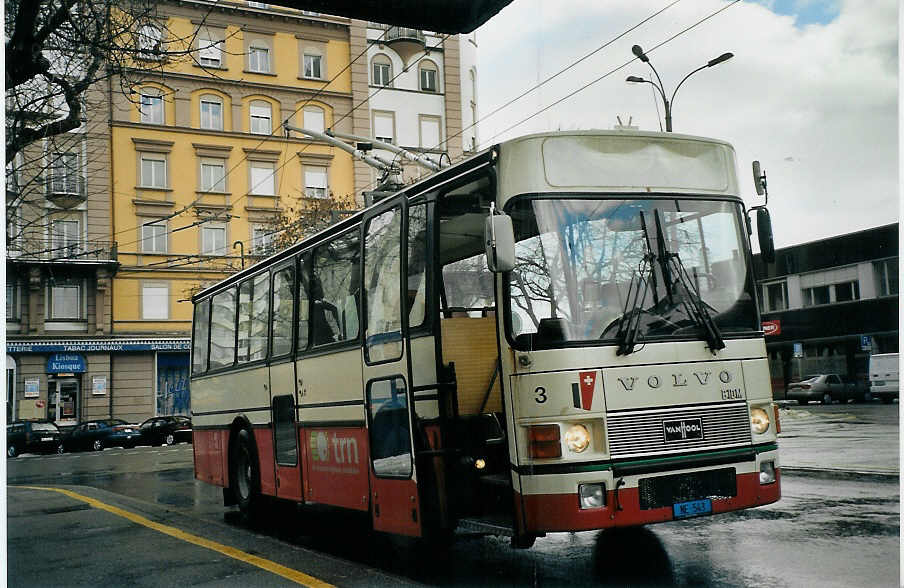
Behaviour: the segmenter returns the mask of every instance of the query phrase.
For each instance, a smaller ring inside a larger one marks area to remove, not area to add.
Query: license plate
[[[674,518],[685,518],[703,515],[712,513],[712,503],[711,499],[705,499],[673,504],[673,514]]]

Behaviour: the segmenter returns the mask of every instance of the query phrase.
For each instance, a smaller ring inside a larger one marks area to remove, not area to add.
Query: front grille
[[[708,498],[718,498],[733,497],[737,495],[736,474],[734,468],[726,468],[714,470],[639,479],[639,490],[640,508],[644,510],[665,507],[677,503]]]
[[[650,410],[641,410],[607,415],[607,428],[610,454],[612,458],[622,458],[655,454],[672,453],[698,449],[708,449],[737,446],[752,443],[748,413],[746,403],[736,403]],[[668,441],[663,422],[674,423],[697,423],[702,425],[702,434],[682,439],[680,435],[671,435]]]

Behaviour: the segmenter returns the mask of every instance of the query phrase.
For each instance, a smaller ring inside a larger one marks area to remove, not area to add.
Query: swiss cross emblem
[[[593,394],[595,387],[597,371],[588,371],[586,372],[579,372],[579,383],[572,384],[573,400],[574,407],[590,411],[592,408]]]

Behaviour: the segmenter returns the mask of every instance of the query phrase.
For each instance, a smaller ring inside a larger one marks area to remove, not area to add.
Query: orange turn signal
[[[552,458],[561,457],[562,453],[560,439],[560,430],[558,425],[538,425],[534,426],[530,426],[528,431],[529,445],[529,453],[532,458]]]

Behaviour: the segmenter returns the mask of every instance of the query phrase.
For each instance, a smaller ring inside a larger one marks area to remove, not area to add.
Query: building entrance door
[[[79,380],[76,378],[62,378],[49,381],[48,409],[47,418],[54,421],[59,425],[72,425],[77,424],[77,406],[80,388]]]

